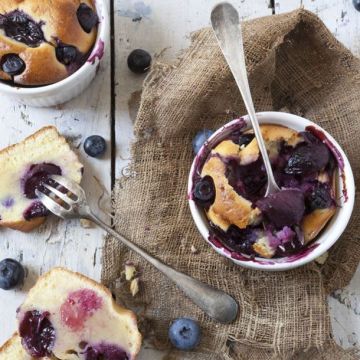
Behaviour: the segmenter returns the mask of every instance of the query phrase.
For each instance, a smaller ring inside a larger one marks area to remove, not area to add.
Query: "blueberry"
[[[103,154],[106,150],[106,142],[104,138],[98,135],[93,135],[85,139],[84,146],[85,153],[92,157],[98,157]]]
[[[78,53],[77,48],[73,46],[61,44],[57,46],[55,50],[58,61],[64,64],[65,65],[69,65],[75,61],[77,57]]]
[[[251,133],[247,134],[241,134],[238,139],[234,140],[233,141],[240,146],[246,146],[254,139],[255,135]]]
[[[35,201],[23,212],[23,216],[26,221],[29,221],[34,218],[39,217],[44,217],[49,215],[50,213],[48,209],[39,201]]]
[[[213,133],[213,131],[205,129],[198,132],[193,139],[192,144],[193,150],[196,155],[199,151],[201,147],[205,142]]]
[[[1,70],[8,74],[8,75],[13,76],[21,74],[25,69],[26,66],[24,61],[16,54],[6,54],[1,58],[0,67],[1,65]]]
[[[17,261],[13,259],[5,259],[0,262],[0,288],[7,290],[14,288],[18,285],[23,283],[25,273],[22,265]]]
[[[86,3],[81,3],[78,9],[77,10],[77,17],[79,22],[81,26],[85,32],[90,33],[92,29],[98,22],[98,17],[97,15],[92,8],[85,4]]]
[[[360,0],[353,0],[353,4],[356,10],[360,11]]]
[[[45,41],[44,35],[41,27],[44,23],[42,22],[36,23],[31,17],[21,10],[15,10],[0,16],[0,28],[5,30],[5,35],[17,41],[24,43],[30,47],[34,47],[38,46],[41,42]]]
[[[178,318],[170,326],[168,335],[171,342],[177,349],[184,350],[191,350],[195,348],[199,344],[201,336],[201,330],[199,324],[195,321],[191,319],[187,318]]]
[[[199,205],[204,206],[208,206],[212,204],[215,198],[215,186],[213,180],[210,176],[205,176],[196,183],[194,189],[193,193],[195,200]]]
[[[324,184],[318,183],[307,196],[306,195],[305,201],[307,208],[311,211],[317,209],[324,209],[329,208],[335,205],[333,200],[331,196],[330,186],[328,184]]]
[[[144,73],[149,70],[151,63],[152,59],[150,54],[146,51],[141,49],[134,49],[129,55],[127,61],[128,66],[131,71],[135,73]]]
[[[50,320],[49,321],[50,313],[48,312],[40,312],[37,310],[33,310],[25,313],[23,318],[20,323],[19,328],[19,334],[22,339],[22,345],[31,356],[36,358],[49,357],[52,355],[52,350],[55,343],[56,332]]]

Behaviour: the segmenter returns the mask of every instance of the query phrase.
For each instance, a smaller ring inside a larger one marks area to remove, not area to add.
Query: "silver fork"
[[[95,215],[89,207],[84,190],[75,182],[61,176],[53,175],[50,178],[59,185],[56,186],[52,181],[50,185],[44,183],[42,186],[47,189],[37,189],[36,194],[44,206],[54,214],[64,219],[83,218],[90,220],[98,225],[129,248],[141,256],[170,279],[200,308],[207,314],[214,319],[222,323],[230,323],[235,320],[238,312],[238,305],[234,299],[229,295],[222,291],[214,288],[172,268],[149,254],[144,250],[114,230]]]

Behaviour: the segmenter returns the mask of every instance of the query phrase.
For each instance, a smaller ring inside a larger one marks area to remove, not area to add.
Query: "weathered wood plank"
[[[110,144],[105,158],[97,160],[87,157],[82,148],[82,143],[87,136],[98,133],[110,142],[110,82],[109,51],[96,78],[87,90],[77,98],[64,105],[53,108],[32,108],[17,104],[6,98],[1,97],[0,116],[1,131],[0,136],[0,148],[18,141],[45,125],[55,125],[70,141],[78,153],[85,166],[85,171],[83,184],[92,203],[97,203],[97,199],[102,192],[93,178],[94,174],[110,191]],[[8,257],[18,259],[26,266],[28,273],[24,286],[21,290],[7,291],[0,290],[0,316],[1,320],[0,345],[16,330],[15,314],[27,291],[34,283],[40,274],[55,266],[64,266],[83,273],[95,279],[100,279],[101,263],[101,257],[104,232],[97,228],[85,229],[80,226],[78,221],[64,222],[51,217],[40,229],[29,234],[25,234],[5,229],[0,229],[0,259]]]

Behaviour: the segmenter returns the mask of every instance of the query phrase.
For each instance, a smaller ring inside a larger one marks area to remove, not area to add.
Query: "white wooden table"
[[[132,118],[129,114],[128,102],[132,94],[141,88],[143,77],[134,75],[127,69],[126,58],[131,50],[137,48],[146,49],[153,55],[162,53],[162,60],[173,61],[179,52],[190,44],[189,33],[209,24],[209,15],[212,8],[219,0],[116,0],[111,2],[113,20],[114,48],[112,55],[108,52],[97,77],[85,93],[67,104],[54,108],[28,108],[3,98],[0,101],[0,148],[22,139],[42,126],[50,124],[56,125],[62,133],[68,137],[78,152],[85,165],[84,185],[95,207],[102,191],[92,176],[97,177],[109,191],[113,180],[122,174],[129,158],[129,145],[132,138]],[[55,266],[60,265],[83,273],[95,279],[100,279],[102,248],[105,233],[97,228],[85,229],[76,221],[64,222],[51,218],[37,231],[27,234],[0,229],[0,259],[7,257],[18,259],[25,265],[28,271],[25,284],[21,290],[9,291],[0,291],[0,343],[4,342],[16,329],[15,312],[29,289],[40,274]],[[302,6],[317,13],[338,39],[360,56],[360,13],[355,10],[350,0],[231,0],[244,19],[286,12]],[[360,272],[359,268],[350,285],[330,296],[329,300],[333,329],[336,341],[346,348],[359,345],[360,333]],[[83,140],[92,133],[101,135],[109,142],[106,157],[100,160],[87,157],[82,148]],[[162,359],[162,354],[143,349],[140,359]],[[111,55],[114,67],[111,72]]]

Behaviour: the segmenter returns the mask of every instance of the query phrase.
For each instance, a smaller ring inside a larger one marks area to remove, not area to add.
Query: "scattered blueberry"
[[[194,188],[193,195],[197,203],[202,206],[208,206],[212,204],[215,198],[215,187],[213,179],[209,176],[205,176],[196,183]]]
[[[92,157],[98,157],[103,154],[106,150],[106,142],[104,138],[98,135],[93,135],[85,139],[84,146],[85,153]]]
[[[25,313],[23,318],[20,323],[19,328],[19,334],[22,339],[22,345],[27,351],[30,355],[36,358],[49,357],[52,355],[52,350],[54,346],[55,340],[56,335],[54,327],[49,319],[50,313],[48,312],[40,312],[36,310],[32,310]]]
[[[29,46],[33,47],[38,46],[41,42],[45,41],[44,35],[41,27],[43,24],[42,22],[36,23],[31,17],[21,10],[15,10],[0,16],[0,29],[4,29],[5,35],[17,41],[24,43]]]
[[[202,146],[205,142],[213,133],[213,131],[205,129],[200,131],[195,135],[195,136],[192,142],[192,145],[194,153],[197,154]]]
[[[8,75],[13,76],[21,74],[25,69],[26,66],[24,61],[16,54],[7,54],[3,56],[2,56],[0,64],[1,68],[1,70],[8,74]]]
[[[199,344],[201,336],[201,330],[199,324],[195,321],[191,319],[187,318],[178,318],[170,326],[168,335],[171,342],[177,349],[184,350],[191,350],[195,348]]]
[[[360,0],[353,0],[353,4],[356,10],[360,11]]]
[[[5,259],[0,262],[0,288],[6,290],[12,289],[23,282],[25,273],[22,265],[17,261],[13,259]]]
[[[78,53],[78,49],[74,46],[61,44],[57,46],[55,50],[58,61],[64,64],[65,65],[69,65],[75,61],[77,57]]]
[[[39,201],[35,201],[26,209],[25,210],[23,214],[25,220],[28,221],[34,218],[39,217],[44,217],[50,214],[50,211]]]
[[[129,55],[127,61],[128,66],[131,71],[135,73],[144,73],[149,70],[151,63],[152,59],[150,54],[146,51],[141,49],[134,49]]]
[[[84,3],[81,3],[77,11],[77,17],[79,22],[81,26],[85,32],[90,33],[92,29],[98,22],[98,18],[97,14],[93,11],[93,9]]]

